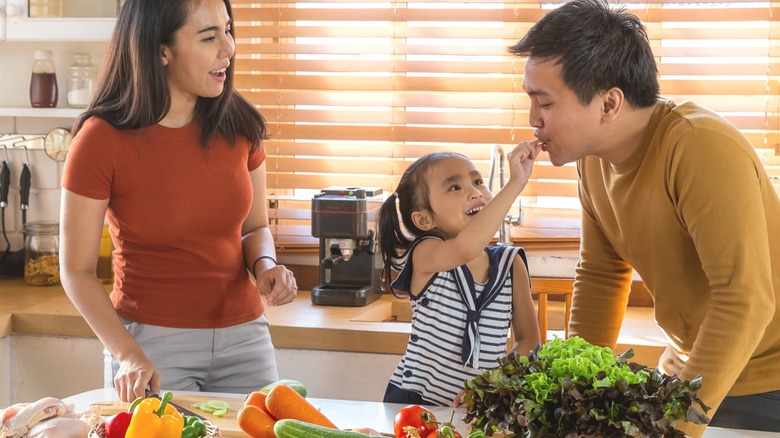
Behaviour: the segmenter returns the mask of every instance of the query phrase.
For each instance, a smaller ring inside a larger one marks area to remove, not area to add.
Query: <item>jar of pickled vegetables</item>
[[[47,286],[60,284],[59,263],[59,224],[55,222],[34,221],[26,224],[24,228],[25,238],[25,258],[24,277],[27,283],[34,286]]]

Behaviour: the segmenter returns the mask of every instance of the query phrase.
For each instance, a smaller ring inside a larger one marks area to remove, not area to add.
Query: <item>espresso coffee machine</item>
[[[363,306],[377,299],[381,294],[380,277],[382,269],[382,262],[376,234],[376,217],[381,201],[382,188],[370,189],[354,187],[330,187],[320,191],[312,200],[312,236],[319,238],[319,285],[313,288],[311,298],[313,304],[322,305],[351,306]]]

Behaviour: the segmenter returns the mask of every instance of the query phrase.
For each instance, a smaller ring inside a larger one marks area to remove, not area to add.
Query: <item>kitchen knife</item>
[[[172,402],[167,403],[172,406],[183,415],[189,416],[193,416],[203,421],[209,421],[204,417],[190,410]],[[146,389],[146,398],[154,398],[162,400],[160,395],[151,391],[152,390]]]

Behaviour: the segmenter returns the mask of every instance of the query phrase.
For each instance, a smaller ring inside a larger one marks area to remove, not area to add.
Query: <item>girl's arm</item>
[[[437,272],[444,272],[467,263],[477,258],[494,237],[516,199],[529,180],[534,160],[541,150],[541,142],[536,141],[531,143],[525,142],[518,145],[507,156],[507,161],[510,171],[510,179],[505,185],[487,204],[459,233],[457,237],[442,241],[435,239],[429,239],[419,244],[415,250],[413,256],[415,271],[415,276],[428,277]]]
[[[521,257],[517,255],[513,263],[513,279],[512,320],[511,325],[514,338],[514,343],[511,348],[511,351],[526,355],[539,344],[541,343],[541,339],[533,300],[531,294],[530,285],[530,281],[527,269]]]
[[[242,226],[242,245],[245,264],[256,279],[256,284],[259,292],[267,298],[267,303],[272,306],[286,304],[294,300],[297,292],[297,285],[293,273],[284,266],[276,264],[275,243],[269,225],[266,191],[266,164],[264,163],[250,173],[253,187],[253,202],[249,213]],[[259,257],[266,256],[274,259],[264,258]]]
[[[144,395],[147,386],[157,393],[160,388],[160,376],[139,345],[122,324],[104,288],[95,275],[104,218],[109,200],[96,200],[73,193],[63,188],[62,193],[60,223],[60,263],[61,279],[65,292],[101,342],[119,362],[121,368],[114,381],[119,400],[130,401]]]

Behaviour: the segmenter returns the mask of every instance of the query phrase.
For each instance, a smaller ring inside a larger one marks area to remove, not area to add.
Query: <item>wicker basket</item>
[[[219,428],[212,423],[206,420],[203,421],[206,428],[207,434],[205,438],[221,438],[222,436]],[[105,423],[103,422],[93,427],[88,436],[88,438],[107,438],[105,427]]]

